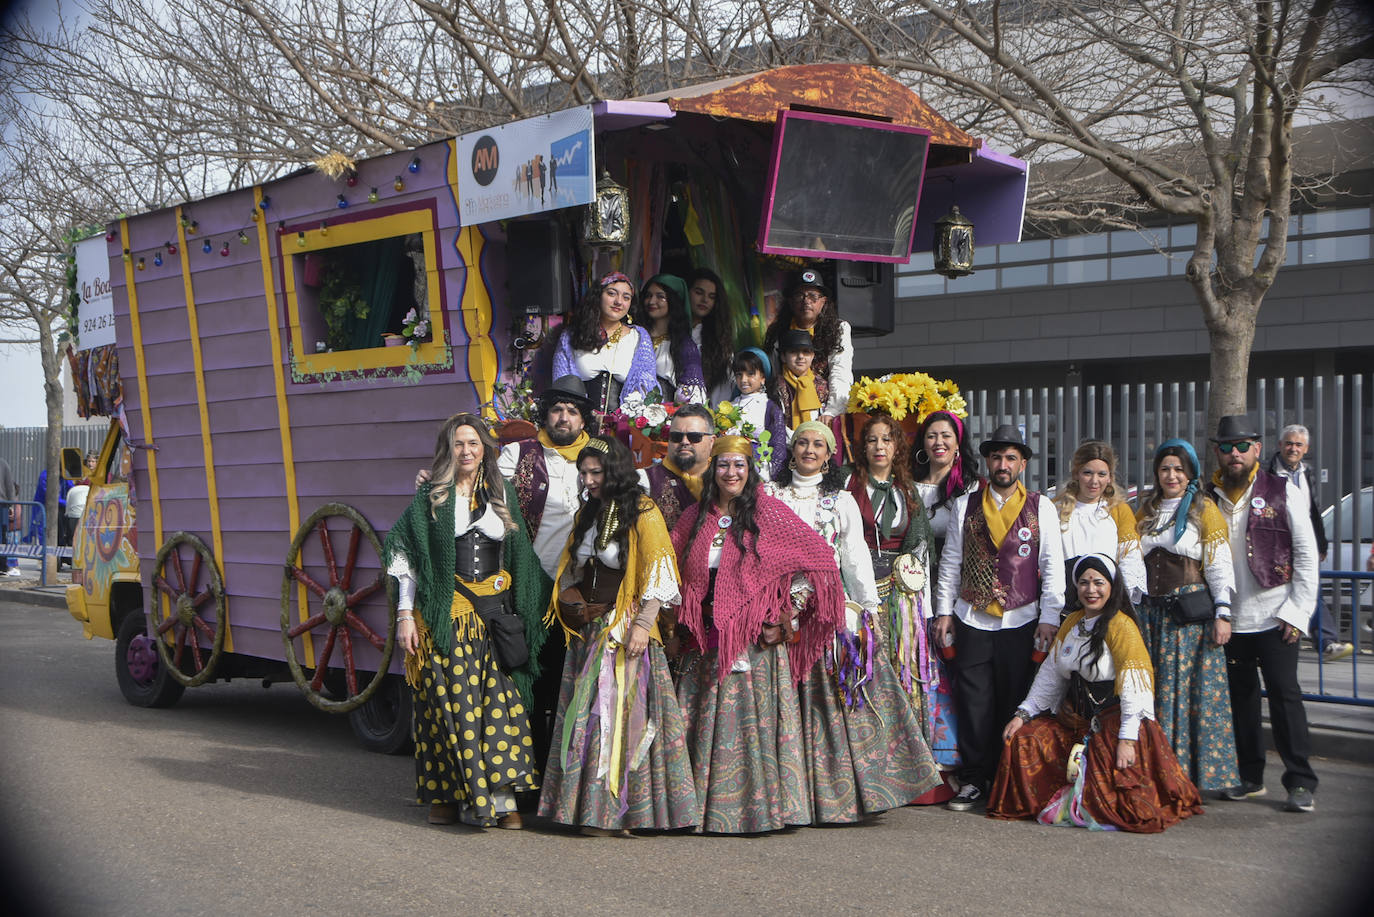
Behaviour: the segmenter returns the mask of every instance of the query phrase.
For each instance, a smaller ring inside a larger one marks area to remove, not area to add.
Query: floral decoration
[[[539,424],[542,419],[537,416],[537,404],[533,391],[533,382],[527,378],[515,383],[500,381],[495,384],[491,406],[500,418],[526,420]]]
[[[967,405],[956,384],[952,379],[937,380],[924,372],[888,374],[875,379],[865,376],[853,384],[850,390],[847,411],[851,413],[885,413],[898,422],[912,414],[920,423],[932,412],[943,410],[962,418],[967,416]]]
[[[413,348],[428,339],[430,332],[430,323],[427,315],[421,315],[413,306],[407,313],[403,320],[402,336]]]
[[[738,435],[749,439],[755,443],[755,463],[761,469],[770,466],[773,451],[770,443],[772,434],[766,430],[759,430],[752,424],[744,420],[741,408],[729,401],[723,401],[718,404],[714,413],[716,435]]]
[[[651,440],[662,440],[666,438],[667,426],[679,407],[675,402],[664,402],[658,389],[654,388],[648,394],[634,392],[627,396],[617,409],[608,416],[619,428],[636,430],[642,435]]]

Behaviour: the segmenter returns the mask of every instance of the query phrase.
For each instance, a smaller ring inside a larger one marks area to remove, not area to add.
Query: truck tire
[[[179,700],[184,692],[184,686],[169,676],[161,664],[156,648],[146,633],[145,618],[141,611],[135,610],[124,615],[118,629],[115,645],[116,652],[115,667],[118,684],[126,700],[136,707],[164,708],[171,706]]]
[[[400,754],[410,751],[413,708],[410,688],[400,676],[392,675],[386,677],[369,698],[347,714],[350,725],[359,744],[367,750],[384,754]]]

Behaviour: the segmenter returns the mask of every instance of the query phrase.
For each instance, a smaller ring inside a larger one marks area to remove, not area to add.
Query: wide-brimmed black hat
[[[808,350],[815,351],[814,339],[811,333],[802,329],[789,328],[781,332],[778,339],[778,353],[783,354],[793,351]]]
[[[833,294],[828,284],[819,270],[813,268],[799,272],[792,277],[785,293],[786,298],[790,300],[796,293],[808,288],[814,288],[825,294],[827,298],[834,299]]]
[[[1261,434],[1256,430],[1255,425],[1248,415],[1227,415],[1220,418],[1216,435],[1210,439],[1212,443],[1233,442],[1261,439]]]
[[[1025,459],[1030,459],[1033,453],[1031,449],[1025,442],[1018,428],[1010,424],[1002,424],[997,427],[990,436],[981,443],[979,447],[980,454],[986,459],[993,450],[1010,446],[1016,448]]]
[[[539,401],[541,412],[546,414],[549,408],[561,402],[574,403],[585,415],[590,407],[590,403],[583,380],[575,374],[567,374],[557,379],[541,395]]]

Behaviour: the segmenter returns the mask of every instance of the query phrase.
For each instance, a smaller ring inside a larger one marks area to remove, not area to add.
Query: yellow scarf
[[[1023,483],[1018,480],[1012,494],[1000,508],[996,506],[991,486],[984,488],[982,498],[982,505],[990,536],[995,547],[999,549],[1023,508],[1028,494]],[[984,610],[989,614],[999,618],[1004,614],[1004,607],[994,599]]]
[[[589,435],[584,431],[570,444],[566,446],[555,445],[545,430],[541,429],[538,433],[537,439],[543,447],[555,450],[567,461],[575,464],[578,456],[589,440]]]
[[[1217,468],[1212,477],[1212,481],[1232,504],[1236,504],[1253,482],[1258,471],[1259,466],[1258,461],[1250,470],[1249,474],[1242,484],[1234,488],[1228,485],[1221,470]]]
[[[1115,670],[1115,693],[1119,696],[1127,690],[1140,694],[1153,694],[1153,668],[1149,654],[1137,625],[1127,614],[1118,612],[1108,624],[1104,641]],[[1070,614],[1063,622],[1050,648],[1055,652],[1069,632],[1083,620],[1084,612],[1080,610]]]
[[[703,476],[689,473],[680,468],[670,454],[664,460],[669,469],[684,482],[695,499],[700,500],[703,485]]]
[[[821,404],[815,385],[815,371],[809,370],[799,377],[784,367],[783,374],[784,381],[795,391],[791,406],[791,426],[794,430],[801,423],[818,418]]]

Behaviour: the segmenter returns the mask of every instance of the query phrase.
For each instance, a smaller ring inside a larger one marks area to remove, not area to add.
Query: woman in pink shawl
[[[844,619],[844,594],[834,555],[827,543],[778,500],[760,492],[751,441],[740,436],[718,436],[700,502],[685,512],[671,534],[683,579],[677,625],[690,633],[689,647],[679,669],[678,699],[682,708],[697,790],[699,830],[714,833],[757,833],[813,822],[794,673],[808,673]]]

